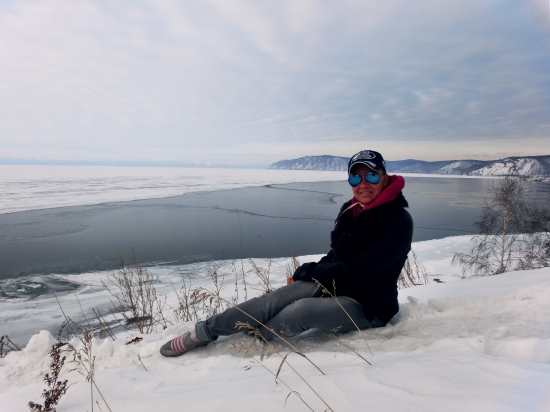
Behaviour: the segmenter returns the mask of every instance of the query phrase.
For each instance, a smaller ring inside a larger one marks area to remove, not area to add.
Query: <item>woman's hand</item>
[[[310,270],[317,264],[313,262],[309,262],[311,263],[306,263],[297,268],[293,276],[293,280],[310,280],[307,275]]]

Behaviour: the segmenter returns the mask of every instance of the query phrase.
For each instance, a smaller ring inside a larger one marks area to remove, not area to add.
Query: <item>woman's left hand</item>
[[[304,280],[305,277],[307,280],[307,275],[311,268],[317,264],[313,262],[309,262],[309,263],[302,264],[301,266],[297,268],[292,278],[295,280]]]

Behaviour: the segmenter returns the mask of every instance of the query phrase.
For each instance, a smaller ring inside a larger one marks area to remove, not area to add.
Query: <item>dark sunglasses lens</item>
[[[358,186],[361,182],[361,178],[362,179],[360,175],[350,175],[348,179],[349,184],[353,187],[354,187]]]
[[[365,174],[365,177],[366,181],[372,184],[376,184],[379,183],[380,179],[380,175],[378,173],[373,172]]]

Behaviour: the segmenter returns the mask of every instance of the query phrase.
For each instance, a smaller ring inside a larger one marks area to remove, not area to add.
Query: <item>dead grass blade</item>
[[[3,335],[0,339],[0,358],[2,358],[6,356],[8,352],[15,351],[21,351],[21,349],[10,339],[8,335]],[[8,350],[4,349],[7,348]]]
[[[398,278],[398,288],[401,289],[408,288],[414,286],[420,285],[424,285],[428,283],[428,279],[427,274],[425,267],[421,264],[415,252],[412,249]]]
[[[271,349],[275,353],[282,359],[281,365],[279,367],[277,374],[274,374],[277,383],[278,376],[282,367],[282,364],[286,363],[289,367],[309,388],[327,407],[330,411],[334,411],[328,404],[312,386],[307,381],[290,363],[287,358],[289,354],[284,356],[260,333],[256,327],[254,327],[248,323],[241,322],[237,322],[236,326],[240,329],[246,329],[256,338],[262,339]],[[308,358],[302,354],[305,358],[309,360],[311,364],[315,366],[319,371],[320,369]]]
[[[100,330],[99,333],[102,338],[103,338],[107,336],[113,341],[117,340],[110,326],[108,325],[100,311],[97,309],[93,308],[92,310],[93,310],[95,316],[98,321],[100,326]]]
[[[291,251],[291,261],[290,263],[285,265],[286,271],[286,278],[292,278],[293,275],[297,269],[300,265],[300,263],[296,257],[293,251]]]
[[[97,384],[95,378],[95,355],[93,355],[93,346],[92,335],[87,328],[82,328],[82,334],[78,337],[82,345],[80,349],[75,348],[72,344],[68,344],[66,351],[72,355],[72,359],[71,363],[75,364],[75,367],[70,371],[75,371],[85,377],[86,381],[90,383],[90,390],[91,406],[92,412],[94,406],[93,391],[94,387],[96,389],[108,410],[112,412],[109,406]]]
[[[326,375],[323,371],[302,352],[282,336],[255,318],[251,315],[244,311],[236,305],[222,297],[218,293],[214,293],[205,288],[199,287],[194,292],[194,297],[199,300],[205,301],[210,303],[215,299],[221,300],[225,302],[229,305],[238,310],[254,321],[256,323],[264,327],[270,331],[294,350],[294,352],[308,360],[321,374]]]
[[[370,354],[372,355],[372,352],[367,340],[364,334],[353,319],[349,314],[343,307],[338,300],[335,294],[332,293],[326,288],[318,281],[315,279],[311,279],[322,288],[322,293],[325,293],[331,296],[336,302],[348,317],[354,325],[360,334],[366,345],[368,349]],[[336,291],[336,286],[334,280],[333,281],[333,290]]]
[[[253,268],[256,275],[260,281],[261,288],[263,293],[269,293],[273,291],[273,287],[270,282],[270,277],[271,259],[269,260],[269,264],[267,269],[261,268],[255,263],[253,259],[249,258],[249,261]]]
[[[343,341],[337,338],[337,336],[333,334],[330,334],[329,336],[337,341],[351,351],[356,355],[362,359],[367,363],[372,366],[372,364],[366,359],[356,351],[350,346]]]
[[[126,329],[131,328],[131,325],[135,325],[141,333],[146,334],[152,333],[159,324],[164,330],[167,326],[167,322],[163,314],[163,310],[165,303],[157,296],[154,284],[155,280],[153,276],[136,257],[135,251],[131,249],[132,255],[132,259],[129,265],[126,265],[122,254],[118,251],[119,268],[110,275],[108,275],[109,281],[115,289],[114,292],[111,287],[102,281],[102,285],[111,295],[116,303],[116,305],[124,309],[121,313],[126,322]]]
[[[283,365],[286,361],[288,356],[291,352],[290,352],[286,354],[281,361],[281,362],[275,376],[275,381],[277,381],[279,375],[282,369]]]
[[[294,394],[302,403],[312,411],[314,411],[308,403],[303,399],[299,393],[291,388],[285,381],[280,378],[277,377],[268,367],[263,364],[263,362],[257,359],[251,355],[249,355],[250,359],[251,359],[258,364],[268,371],[271,374],[275,377],[277,383],[277,380],[281,383],[290,391],[288,395],[287,395],[285,399],[284,406],[286,406],[286,404],[290,395]],[[247,369],[244,370],[250,370],[250,366],[249,365]]]

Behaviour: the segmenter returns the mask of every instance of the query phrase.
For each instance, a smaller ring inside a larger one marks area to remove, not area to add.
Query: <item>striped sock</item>
[[[170,346],[173,353],[177,356],[178,356],[184,353],[188,350],[185,346],[184,341],[184,337],[185,336],[181,335],[171,341]]]
[[[164,356],[169,357],[179,356],[199,346],[204,346],[208,344],[208,342],[204,342],[198,339],[195,330],[193,329],[165,343],[160,349],[160,354]]]

